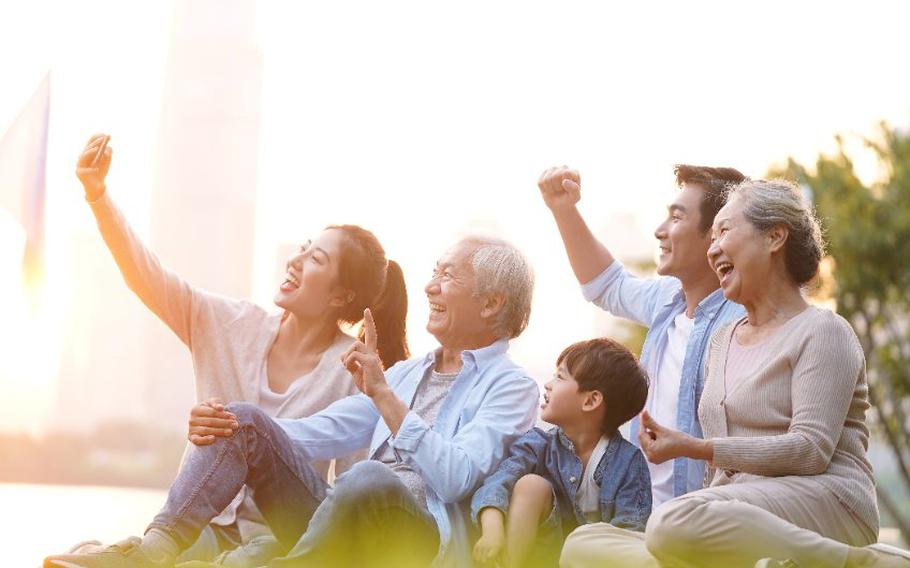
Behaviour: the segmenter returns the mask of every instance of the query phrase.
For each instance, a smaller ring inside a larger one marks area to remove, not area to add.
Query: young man
[[[483,532],[474,549],[475,560],[483,564],[499,562],[508,568],[555,565],[565,536],[578,526],[593,522],[609,523],[617,527],[643,531],[651,510],[651,491],[646,461],[641,451],[622,437],[618,428],[642,411],[648,391],[648,379],[633,354],[619,343],[603,337],[569,345],[559,357],[554,378],[546,384],[541,418],[556,426],[548,431],[535,428],[511,445],[509,456],[475,493],[472,502],[472,514]]]
[[[650,378],[650,386],[646,408],[658,423],[670,425],[693,436],[702,436],[697,419],[697,407],[704,381],[704,357],[710,336],[719,326],[744,314],[742,307],[724,299],[716,274],[708,266],[707,253],[711,240],[710,230],[714,217],[723,204],[726,187],[744,180],[745,176],[735,169],[680,165],[674,169],[680,191],[668,207],[667,217],[654,231],[661,250],[656,279],[640,279],[628,272],[592,234],[577,208],[580,197],[580,175],[566,166],[545,170],[538,183],[544,201],[554,216],[565,246],[570,263],[586,299],[615,315],[635,321],[649,328],[640,358]],[[703,486],[704,462],[680,458],[657,465],[649,463],[654,509],[667,500]],[[640,434],[638,419],[633,419],[630,438],[635,442]]]
[[[431,308],[427,328],[441,346],[425,356],[400,362],[384,372],[376,350],[377,340],[369,310],[365,313],[366,341],[354,343],[342,359],[361,394],[339,400],[321,412],[302,419],[274,419],[249,403],[231,403],[225,408],[237,418],[239,428],[216,438],[214,443],[194,447],[170,490],[167,501],[142,539],[135,537],[99,552],[46,558],[45,568],[103,568],[172,566],[180,551],[195,541],[202,528],[229,503],[245,484],[252,489],[252,498],[285,550],[290,550],[286,558],[273,560],[269,566],[339,566],[426,567],[436,556],[444,566],[466,567],[472,566],[467,508],[472,493],[500,462],[510,444],[533,425],[538,397],[537,383],[508,357],[509,340],[521,334],[529,319],[533,286],[532,270],[523,255],[509,244],[496,240],[468,237],[449,249],[440,259],[425,290]],[[309,463],[347,454],[358,448],[369,448],[370,459],[359,463],[339,477],[331,489]]]

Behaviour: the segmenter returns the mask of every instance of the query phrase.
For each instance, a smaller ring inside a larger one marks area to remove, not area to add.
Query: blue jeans
[[[388,565],[427,566],[436,554],[439,538],[435,521],[424,504],[419,502],[386,465],[372,461],[360,462],[339,477],[333,490],[313,469],[302,452],[296,450],[284,431],[258,407],[248,403],[230,403],[227,409],[237,417],[240,427],[232,437],[219,439],[212,445],[194,448],[169,492],[166,504],[149,526],[163,531],[174,539],[182,549],[191,545],[208,522],[224,509],[245,484],[251,489],[254,501],[282,546],[291,552],[287,558],[273,564],[282,566],[313,566],[384,565],[393,556],[404,555]]]
[[[272,562],[269,567],[351,567],[426,568],[436,555],[439,547],[439,536],[436,522],[423,503],[419,502],[389,467],[377,461],[362,461],[337,478],[335,489],[330,490],[311,518],[309,527],[286,557]]]

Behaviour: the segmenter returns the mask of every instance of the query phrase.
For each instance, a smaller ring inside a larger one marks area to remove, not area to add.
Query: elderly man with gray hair
[[[285,558],[273,560],[271,566],[387,566],[471,566],[468,506],[472,493],[500,462],[509,444],[534,424],[539,393],[536,382],[507,356],[509,340],[523,332],[529,320],[534,275],[524,256],[515,247],[494,238],[465,237],[442,255],[425,290],[431,308],[427,328],[441,346],[423,357],[404,361],[383,372],[376,350],[376,334],[368,308],[365,313],[366,337],[344,353],[343,360],[361,394],[342,399],[317,414],[301,419],[272,419],[251,403],[231,403],[227,408],[237,416],[240,429],[210,445],[195,447],[169,493],[167,501],[142,538],[134,537],[97,553],[49,557],[45,567],[171,566],[181,550],[193,542],[209,520],[223,510],[244,484],[253,489],[253,498],[278,539],[290,551]],[[309,465],[311,461],[342,456],[368,446],[370,458],[341,475],[333,489]]]

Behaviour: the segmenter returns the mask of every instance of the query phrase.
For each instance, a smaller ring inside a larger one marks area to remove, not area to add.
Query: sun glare
[[[0,408],[0,427],[36,432],[42,430],[46,415],[54,401],[52,389],[55,379],[59,331],[56,323],[52,321],[50,308],[46,300],[46,281],[42,279],[27,287],[23,281],[22,268],[25,234],[21,226],[4,212],[0,210],[0,314],[0,345],[6,346],[0,359]]]
[[[766,6],[746,7],[737,25],[723,25],[729,15],[712,7],[663,7],[659,16],[646,7],[467,3],[452,9],[412,1],[394,5],[272,2],[254,2],[256,40],[242,48],[262,56],[261,97],[255,148],[255,227],[252,298],[269,309],[282,263],[280,249],[331,223],[358,223],[374,231],[405,271],[411,302],[409,333],[415,354],[436,344],[424,330],[428,309],[421,290],[435,259],[458,233],[479,228],[512,239],[538,269],[534,311],[529,329],[515,345],[514,356],[528,367],[548,376],[554,358],[567,343],[610,328],[580,296],[552,219],[539,197],[535,182],[543,168],[564,163],[580,168],[584,181],[582,210],[594,230],[623,260],[647,260],[654,249],[651,233],[674,190],[671,165],[679,162],[735,165],[753,177],[790,155],[808,161],[840,132],[866,132],[878,121],[907,122],[910,81],[880,57],[906,27],[890,7],[873,3],[857,11],[831,6],[825,26],[814,26],[814,7],[786,5],[787,19]],[[84,4],[40,0],[19,4],[0,21],[0,48],[14,54],[0,98],[0,129],[14,117],[49,67],[52,75],[50,135],[47,168],[46,277],[37,290],[24,290],[21,277],[22,229],[0,215],[0,332],[10,355],[0,359],[0,428],[33,428],[56,403],[56,372],[64,351],[77,360],[99,356],[94,348],[110,340],[85,322],[101,316],[99,310],[142,310],[116,273],[72,172],[73,159],[90,133],[108,130],[117,153],[109,177],[111,193],[140,236],[146,238],[159,177],[165,81],[177,2],[135,3],[89,0]],[[219,243],[202,234],[189,245],[201,253],[218,250]],[[128,327],[123,342],[143,343],[144,332]],[[181,121],[176,136],[198,135]],[[771,35],[799,37],[799,42],[773,42]],[[841,81],[849,67],[860,75]]]

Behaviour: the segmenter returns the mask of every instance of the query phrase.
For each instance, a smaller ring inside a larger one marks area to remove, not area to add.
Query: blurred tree
[[[878,159],[881,175],[878,181],[866,185],[857,176],[853,162],[845,151],[842,138],[837,137],[838,151],[832,156],[819,156],[813,171],[791,159],[785,168],[770,171],[771,176],[795,179],[811,191],[817,211],[826,233],[831,264],[830,276],[834,282],[830,287],[838,312],[851,323],[859,338],[865,353],[875,428],[893,452],[904,488],[910,492],[910,435],[908,429],[910,378],[910,133],[892,129],[882,122],[877,139],[863,141]],[[910,543],[910,513],[878,485],[879,502],[901,531],[904,541]]]

